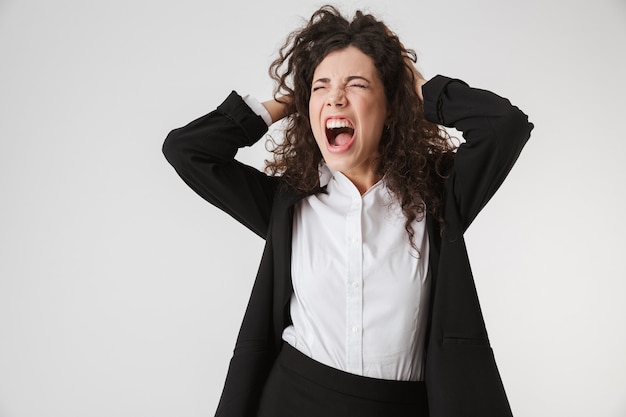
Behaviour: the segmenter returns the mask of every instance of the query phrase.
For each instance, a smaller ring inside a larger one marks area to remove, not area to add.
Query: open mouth
[[[344,119],[329,119],[326,123],[326,128],[325,130],[327,139],[329,144],[334,147],[341,147],[349,143],[353,137],[354,133],[354,128],[348,120]]]

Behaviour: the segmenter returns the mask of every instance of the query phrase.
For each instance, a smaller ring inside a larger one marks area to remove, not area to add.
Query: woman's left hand
[[[422,87],[427,81],[417,69],[413,60],[407,50],[402,41],[398,38],[400,45],[402,48],[405,61],[407,67],[413,74],[415,82],[415,86],[416,92],[420,100],[423,101]],[[396,36],[387,26],[387,33],[391,36]]]
[[[416,90],[418,96],[421,101],[423,102],[422,86],[427,82],[421,74],[415,67],[413,63],[411,61],[411,68],[413,69],[415,78]]]

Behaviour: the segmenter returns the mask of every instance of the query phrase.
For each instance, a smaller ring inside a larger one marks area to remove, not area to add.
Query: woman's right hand
[[[262,102],[262,104],[266,109],[270,115],[273,123],[274,123],[288,115],[287,114],[287,110],[288,104],[287,104],[290,100],[290,96],[285,95],[278,98]]]

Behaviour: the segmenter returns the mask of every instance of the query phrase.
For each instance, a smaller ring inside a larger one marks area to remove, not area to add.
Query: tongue
[[[334,145],[338,147],[342,146],[349,142],[351,140],[352,136],[351,134],[347,133],[340,133],[335,137],[334,141]]]

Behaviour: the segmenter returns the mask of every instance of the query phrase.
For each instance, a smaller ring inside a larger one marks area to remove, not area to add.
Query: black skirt
[[[422,382],[385,380],[355,375],[324,365],[310,358],[285,342],[280,354],[270,373],[263,392],[257,416],[264,417],[428,417],[428,409],[425,384]]]

